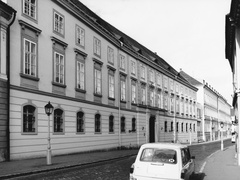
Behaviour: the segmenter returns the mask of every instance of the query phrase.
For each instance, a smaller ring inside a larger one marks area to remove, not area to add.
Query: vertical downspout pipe
[[[16,16],[16,12],[14,9],[13,13],[12,18],[10,21],[10,23],[7,29],[7,54],[6,52],[7,56],[6,60],[7,62],[6,61],[7,68],[6,66],[7,70],[7,79],[8,77],[7,84],[7,92],[8,90],[7,99],[8,108],[7,111],[7,142],[7,161],[10,161],[10,28],[13,23],[14,23]]]

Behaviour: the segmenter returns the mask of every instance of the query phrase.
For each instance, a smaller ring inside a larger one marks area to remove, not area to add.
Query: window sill
[[[87,93],[85,92],[87,91],[79,88],[75,88],[75,91],[83,93]]]
[[[68,87],[66,85],[55,82],[52,82],[52,85],[64,88]]]
[[[94,93],[94,96],[101,97],[103,96],[100,94],[99,94]]]
[[[36,77],[28,75],[21,73],[20,72],[20,76],[23,78],[29,79],[35,81],[39,81],[40,79]]]
[[[100,132],[94,132],[94,134],[103,134]]]
[[[22,132],[22,135],[37,135],[39,133],[35,132]]]
[[[109,97],[107,98],[110,100],[115,101],[115,98]]]
[[[85,134],[85,132],[76,132],[77,135],[81,135]]]

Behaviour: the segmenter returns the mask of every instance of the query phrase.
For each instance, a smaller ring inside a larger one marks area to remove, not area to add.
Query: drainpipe
[[[120,53],[119,52],[122,48],[123,47],[123,43],[120,41],[119,40],[120,46],[121,47],[119,47],[117,52],[118,66],[118,95],[119,93],[118,99],[119,97],[118,102],[118,114],[119,124],[118,129],[119,127],[118,143],[119,148],[120,150],[122,145],[121,144],[121,116],[120,118],[121,110],[121,106],[120,108],[121,104],[121,84],[120,73],[119,69],[120,65],[119,56]]]
[[[10,22],[7,29],[7,51],[6,55],[7,55],[6,59],[7,77],[8,78],[7,83],[7,101],[8,106],[7,113],[7,135],[6,133],[7,137],[7,161],[10,161],[10,126],[10,108],[10,27],[14,22],[16,17],[16,13],[15,9],[13,13],[12,14],[12,18],[8,21]]]

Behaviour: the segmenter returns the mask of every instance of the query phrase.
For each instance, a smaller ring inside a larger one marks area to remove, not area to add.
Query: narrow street
[[[134,156],[116,161],[112,161],[81,167],[70,168],[59,171],[54,171],[46,173],[36,174],[28,176],[14,178],[12,179],[19,180],[30,180],[34,179],[39,180],[46,180],[63,179],[67,179],[72,180],[70,179],[93,180],[124,180],[129,178],[129,169],[132,163],[134,162],[135,156]],[[190,147],[191,152],[193,157],[195,155],[195,162],[196,170],[195,168],[196,175],[194,180],[204,180],[200,171],[204,162],[207,157],[219,150],[221,146],[219,142],[214,142],[212,143],[194,145]],[[233,145],[229,139],[224,142],[224,148],[226,148]]]

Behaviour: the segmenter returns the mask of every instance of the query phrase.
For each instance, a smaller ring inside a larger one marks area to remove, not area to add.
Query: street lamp
[[[223,152],[223,131],[224,123],[222,122],[220,122],[221,132],[221,149]]]
[[[45,113],[47,114],[48,118],[48,137],[47,141],[48,139],[47,154],[47,165],[51,165],[52,164],[51,161],[51,151],[50,136],[50,115],[51,115],[53,111],[53,107],[50,102],[49,100],[48,104],[46,104],[44,108],[45,108]]]

